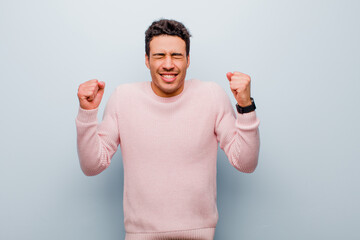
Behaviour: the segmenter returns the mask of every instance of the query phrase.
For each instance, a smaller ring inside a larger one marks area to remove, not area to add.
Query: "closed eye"
[[[180,53],[172,53],[171,56],[176,57],[181,57],[184,55]]]
[[[152,56],[155,58],[161,58],[165,56],[165,54],[163,53],[154,53]]]

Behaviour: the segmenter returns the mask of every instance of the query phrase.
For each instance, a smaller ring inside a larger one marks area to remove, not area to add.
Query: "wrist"
[[[252,100],[251,99],[253,98],[250,98],[246,101],[237,101],[237,103],[240,107],[244,107],[243,108],[251,105],[252,104]]]

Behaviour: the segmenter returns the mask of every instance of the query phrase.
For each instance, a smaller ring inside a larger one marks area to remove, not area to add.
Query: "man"
[[[151,81],[123,84],[117,87],[106,105],[102,122],[97,124],[97,110],[104,92],[105,84],[94,79],[81,84],[78,91],[80,106],[76,121],[78,141],[78,152],[81,168],[86,175],[96,175],[108,167],[111,159],[119,144],[122,152],[124,171],[124,221],[126,233],[126,240],[151,239],[213,239],[218,218],[216,202],[216,163],[218,143],[225,152],[231,164],[240,171],[249,173],[254,171],[257,165],[259,148],[258,120],[256,116],[254,103],[250,95],[250,76],[239,72],[230,72],[226,74],[232,92],[237,102],[237,115],[226,93],[217,83],[201,81],[196,79],[185,80],[187,69],[190,63],[189,51],[190,47],[190,34],[183,24],[176,21],[163,19],[152,23],[146,32],[145,43],[145,62],[150,71]]]

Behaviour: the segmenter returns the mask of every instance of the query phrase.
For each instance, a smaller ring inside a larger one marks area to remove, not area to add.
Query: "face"
[[[175,96],[181,93],[184,87],[186,71],[190,63],[189,56],[186,56],[186,42],[179,37],[166,35],[161,35],[153,38],[150,42],[150,49],[149,56],[145,54],[145,62],[150,71],[152,79],[151,86],[156,95],[163,97],[170,97]]]

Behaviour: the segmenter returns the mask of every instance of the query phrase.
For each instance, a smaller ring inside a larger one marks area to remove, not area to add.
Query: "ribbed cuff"
[[[256,111],[252,111],[252,112],[242,114],[238,113],[237,114],[236,126],[244,130],[250,130],[258,127],[260,122],[256,115]]]
[[[98,108],[90,110],[83,109],[80,107],[79,106],[78,116],[77,114],[77,119],[79,122],[88,123],[97,121],[97,118]]]

